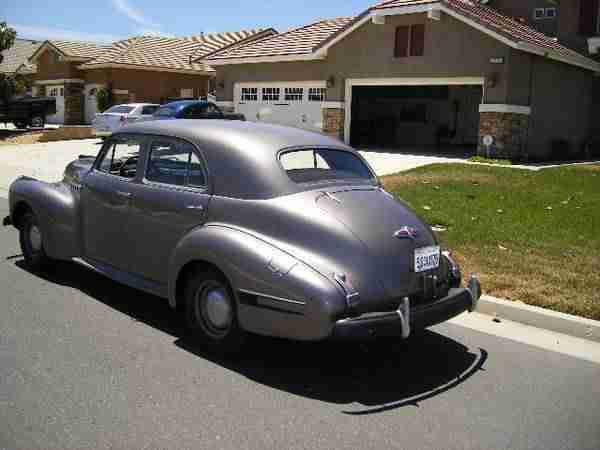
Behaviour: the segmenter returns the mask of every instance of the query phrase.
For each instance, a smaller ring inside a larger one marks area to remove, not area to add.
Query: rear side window
[[[141,114],[144,115],[151,115],[155,113],[158,108],[159,107],[154,105],[152,106],[143,106],[142,109]]]
[[[170,117],[174,116],[176,112],[173,108],[167,107],[159,107],[154,114],[155,116],[162,117]]]
[[[174,186],[183,186],[203,188],[207,186],[204,168],[202,163],[191,144],[185,142],[166,140],[164,141],[154,141],[151,145],[145,178],[149,181]]]
[[[291,180],[298,183],[306,183],[327,181],[348,180],[356,180],[373,181],[374,177],[368,167],[353,153],[341,150],[323,149],[302,149],[282,153],[280,156],[280,162],[283,168]]]
[[[106,111],[104,112],[106,113],[127,114],[134,110],[134,107],[130,106],[121,105],[117,105],[110,108]]]

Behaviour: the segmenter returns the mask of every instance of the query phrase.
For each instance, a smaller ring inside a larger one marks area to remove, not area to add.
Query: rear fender
[[[246,330],[262,334],[312,340],[326,338],[330,333],[334,322],[345,310],[346,306],[344,297],[335,285],[325,277],[288,254],[283,252],[245,231],[222,225],[211,224],[194,230],[181,240],[174,251],[170,261],[169,286],[169,302],[172,307],[177,307],[177,283],[179,275],[189,262],[200,261],[207,262],[219,268],[225,275],[233,288],[238,304],[240,325]],[[273,309],[260,308],[246,300],[253,297],[247,292],[292,301],[281,305],[283,309],[296,309],[288,314],[279,312],[276,320],[267,320]]]
[[[76,198],[76,193],[63,183],[49,183],[27,177],[21,177],[13,182],[10,187],[9,196],[10,213],[13,223],[17,224],[18,217],[15,217],[15,212],[22,206],[26,205],[35,213],[39,221],[44,237],[45,252],[54,259],[63,259],[67,260],[81,255],[81,240],[78,211],[79,203]]]

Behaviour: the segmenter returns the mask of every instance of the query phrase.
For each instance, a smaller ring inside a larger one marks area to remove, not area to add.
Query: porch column
[[[345,111],[344,102],[324,102],[322,106],[323,134],[330,136],[343,141],[344,137]]]
[[[503,158],[519,160],[526,160],[528,156],[527,151],[527,141],[529,126],[529,119],[531,112],[531,108],[524,106],[500,104],[482,104],[479,109],[480,113],[479,136],[478,154],[482,156],[488,156],[494,158]],[[484,143],[485,136],[491,136],[493,140],[489,148]]]
[[[79,125],[84,123],[84,84],[80,82],[65,82],[64,87],[64,125]]]

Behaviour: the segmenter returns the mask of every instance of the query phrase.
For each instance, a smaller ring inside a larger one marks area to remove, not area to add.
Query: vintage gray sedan
[[[171,307],[184,311],[191,332],[216,350],[238,350],[248,332],[299,340],[368,339],[382,336],[407,338],[412,329],[422,329],[475,308],[481,292],[476,276],[470,279],[466,288],[461,288],[461,272],[448,252],[443,252],[430,228],[405,204],[387,193],[360,154],[335,139],[293,128],[245,122],[180,120],[149,122],[125,127],[106,140],[97,157],[82,157],[68,165],[62,182],[47,183],[23,176],[10,186],[10,214],[3,223],[18,228],[24,259],[33,268],[41,268],[56,260],[71,260],[125,284],[167,299]]]

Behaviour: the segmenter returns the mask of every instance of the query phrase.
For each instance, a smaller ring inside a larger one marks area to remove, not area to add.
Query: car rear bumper
[[[451,289],[448,296],[428,305],[411,308],[407,300],[397,311],[389,312],[377,312],[364,314],[360,316],[336,321],[332,335],[333,339],[350,340],[367,340],[379,337],[392,337],[407,338],[413,329],[422,329],[445,321],[466,311],[472,311],[476,308],[481,292],[479,282],[476,278],[472,278],[468,288],[461,288]]]

